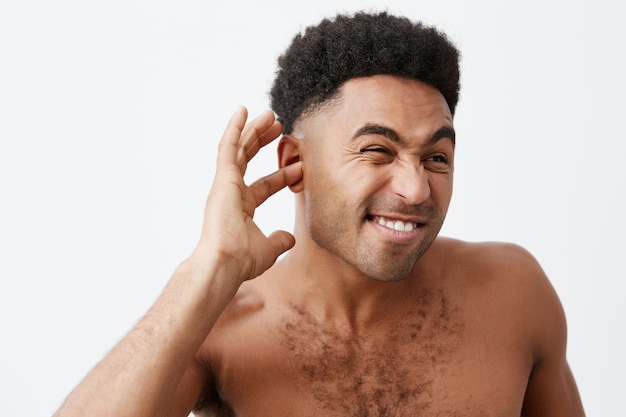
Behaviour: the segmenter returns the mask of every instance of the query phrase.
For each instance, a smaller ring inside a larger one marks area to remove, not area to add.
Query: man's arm
[[[585,415],[575,381],[568,364],[564,358],[561,362],[553,365],[540,365],[534,369],[530,378],[525,398],[522,417],[546,416],[563,416],[580,417]]]
[[[271,112],[266,112],[245,126],[247,112],[242,107],[232,117],[219,144],[216,175],[207,201],[201,238],[192,255],[181,264],[155,303],[138,323],[84,379],[68,397],[55,416],[186,416],[193,408],[209,375],[207,370],[194,357],[213,326],[242,283],[261,274],[273,264],[279,255],[292,247],[296,241],[291,234],[280,230],[266,238],[253,221],[254,210],[267,198],[279,190],[300,180],[302,175],[300,163],[285,167],[247,187],[242,180],[248,163],[258,150],[280,135],[281,127]]]
[[[566,358],[567,332],[565,315],[561,304],[556,293],[538,264],[533,259],[530,263],[536,279],[529,280],[534,288],[527,296],[531,301],[526,313],[536,346],[534,357],[534,366],[529,379],[522,412],[522,417],[557,417],[561,416],[576,417],[584,417],[584,411],[575,381]]]

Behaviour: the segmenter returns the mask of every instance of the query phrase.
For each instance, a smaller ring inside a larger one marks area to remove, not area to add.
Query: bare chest
[[[220,395],[237,415],[270,416],[426,416],[519,415],[530,366],[521,354],[500,341],[496,335],[478,334],[463,319],[462,313],[442,299],[427,308],[416,308],[370,331],[358,332],[345,331],[324,323],[297,309],[272,324],[247,328],[246,342],[231,343],[228,352],[224,351],[216,374]]]

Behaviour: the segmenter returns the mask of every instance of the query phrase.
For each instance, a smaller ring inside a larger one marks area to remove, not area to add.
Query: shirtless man
[[[271,93],[272,105],[282,124],[268,111],[246,125],[247,112],[240,108],[229,122],[219,146],[217,170],[207,203],[201,239],[192,255],[180,265],[154,306],[117,346],[85,377],[56,414],[60,416],[186,416],[193,410],[200,416],[541,416],[584,416],[576,386],[566,360],[566,324],[560,302],[538,263],[524,250],[511,244],[471,243],[437,237],[451,199],[455,142],[453,116],[459,92],[458,52],[437,30],[384,14],[358,14],[325,21],[296,38],[279,62],[279,71]],[[266,199],[286,186],[296,194],[296,222],[293,235],[281,230],[265,237],[252,221],[255,209]],[[252,184],[243,184],[244,169],[260,148],[282,135],[278,145],[279,170]]]

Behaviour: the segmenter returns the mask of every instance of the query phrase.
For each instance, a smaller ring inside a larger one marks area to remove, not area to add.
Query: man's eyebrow
[[[428,143],[433,144],[437,142],[442,139],[450,139],[453,145],[457,144],[456,143],[455,131],[452,127],[445,126],[437,130],[434,135],[430,139]]]
[[[357,132],[353,135],[352,140],[354,140],[365,135],[378,135],[386,137],[389,141],[402,145],[406,143],[395,130],[385,126],[373,124],[368,124],[357,130]],[[427,142],[431,145],[442,139],[450,139],[454,146],[456,141],[455,136],[455,132],[453,128],[445,126],[437,130]]]
[[[355,140],[361,136],[370,135],[377,135],[385,137],[392,142],[399,144],[404,144],[404,142],[395,130],[381,125],[368,124],[358,129],[351,139]]]

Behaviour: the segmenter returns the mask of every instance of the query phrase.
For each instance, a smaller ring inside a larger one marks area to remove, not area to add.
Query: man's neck
[[[396,282],[383,282],[372,279],[336,255],[318,246],[308,237],[296,236],[297,244],[276,267],[282,269],[279,274],[294,304],[306,309],[317,316],[320,321],[332,320],[356,330],[371,325],[390,315],[400,303],[410,295],[410,288],[415,287],[414,275],[412,274],[404,280]]]

